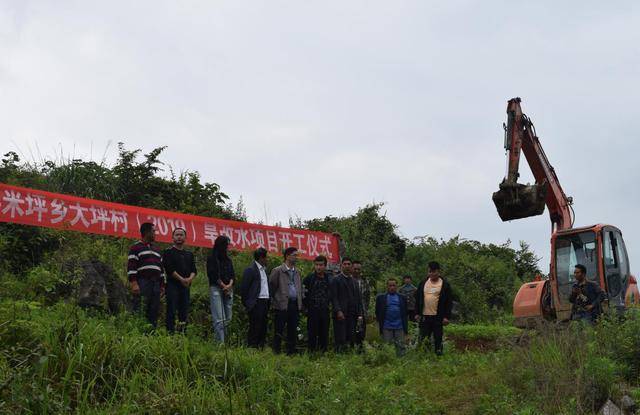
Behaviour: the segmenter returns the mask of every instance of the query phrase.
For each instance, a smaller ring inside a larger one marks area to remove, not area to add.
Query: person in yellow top
[[[451,317],[452,303],[452,297],[451,288],[448,282],[441,277],[440,272],[440,263],[433,261],[428,263],[428,273],[427,278],[420,283],[415,293],[416,315],[415,319],[419,322],[420,334],[421,340],[425,338],[429,339],[433,336],[436,355],[442,355],[443,351],[442,345],[443,331],[443,326],[448,324]]]

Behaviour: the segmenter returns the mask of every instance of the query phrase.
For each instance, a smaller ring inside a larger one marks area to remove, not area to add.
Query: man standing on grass
[[[405,335],[408,334],[407,306],[405,297],[397,294],[397,281],[394,277],[387,280],[387,293],[379,295],[376,299],[376,317],[379,327],[380,332],[385,342],[395,345],[397,354],[400,355],[404,354],[404,347]]]
[[[362,320],[356,321],[355,343],[357,348],[361,351],[363,342],[366,337],[366,324],[369,312],[370,296],[370,286],[367,280],[362,275],[362,262],[355,260],[352,265],[352,273],[353,279],[359,291],[361,303],[360,307],[362,311]]]
[[[334,330],[334,339],[336,352],[344,352],[347,346],[353,347],[355,342],[355,337],[356,325],[359,321],[363,322],[362,304],[360,296],[360,292],[352,276],[352,260],[347,257],[343,257],[341,264],[341,272],[332,279],[330,283]]]
[[[269,285],[266,269],[267,261],[267,250],[261,247],[254,251],[254,263],[244,270],[241,286],[241,292],[242,302],[249,315],[248,346],[261,349],[265,347],[268,320],[268,316],[270,300]]]
[[[585,266],[581,264],[575,265],[574,277],[576,281],[573,285],[571,294],[569,300],[572,304],[571,320],[585,321],[591,324],[595,323],[602,312],[601,304],[604,299],[604,294],[600,287],[594,282],[587,280],[586,275],[587,270]]]
[[[415,294],[417,289],[412,283],[412,277],[409,275],[405,275],[403,278],[403,285],[398,289],[399,294],[405,298],[407,305],[407,313],[408,321],[414,321],[416,312],[415,309]]]
[[[299,318],[299,313],[302,309],[302,287],[300,275],[298,271],[295,267],[298,253],[296,247],[287,247],[284,252],[284,263],[273,269],[269,277],[269,287],[272,298],[272,305],[275,311],[273,349],[274,353],[280,353],[281,347],[281,342],[283,341],[285,325],[287,330],[286,343],[288,356],[296,353],[297,330]]]
[[[153,224],[147,222],[142,224],[140,228],[141,240],[136,243],[130,248],[128,256],[128,277],[130,284],[130,288],[134,296],[139,296],[146,319],[156,329],[161,295],[164,291],[164,276],[162,270],[162,256],[159,250],[153,243],[155,240],[155,228]],[[137,303],[138,309],[141,303]]]
[[[188,312],[190,299],[190,287],[197,272],[193,253],[183,248],[186,237],[186,230],[182,228],[175,228],[172,234],[173,242],[172,247],[164,251],[162,259],[167,279],[166,298],[166,323],[167,331],[172,334],[175,332],[175,316],[177,311],[179,323],[178,330],[180,333],[184,333],[186,329]]]
[[[304,291],[304,297],[303,302],[307,315],[308,349],[312,352],[316,351],[327,352],[328,339],[330,320],[330,292],[329,277],[326,271],[327,263],[327,258],[321,255],[314,258],[314,272],[307,276],[303,281]]]
[[[442,355],[443,326],[448,324],[451,315],[452,305],[452,295],[451,288],[448,282],[443,279],[440,274],[440,266],[438,262],[433,261],[428,263],[428,273],[427,278],[420,283],[415,293],[416,311],[420,314],[416,315],[416,319],[420,324],[420,337],[422,341],[425,337],[430,340],[432,335],[434,340],[435,351],[437,355]]]

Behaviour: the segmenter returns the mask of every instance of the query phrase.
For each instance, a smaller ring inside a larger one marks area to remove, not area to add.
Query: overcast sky
[[[350,214],[370,202],[385,202],[387,214],[406,238],[424,234],[446,239],[456,235],[485,242],[528,241],[541,257],[541,268],[548,271],[550,224],[548,215],[507,223],[500,222],[491,199],[505,170],[502,124],[508,99],[519,95],[567,194],[574,197],[578,226],[604,222],[620,227],[626,239],[633,271],[640,260],[639,185],[637,120],[640,101],[640,10],[637,2],[574,1],[566,2],[410,1],[246,1],[118,2],[1,0],[0,5],[0,152],[18,151],[28,158],[54,157],[60,153],[99,161],[106,149],[108,162],[115,160],[117,141],[146,152],[162,144],[169,147],[162,158],[176,170],[198,170],[206,181],[216,181],[234,201],[243,196],[250,219],[287,222],[289,216],[307,218]]]

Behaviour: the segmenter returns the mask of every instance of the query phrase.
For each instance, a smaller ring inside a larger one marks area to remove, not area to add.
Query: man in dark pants
[[[326,272],[327,261],[326,257],[321,255],[314,258],[314,272],[307,276],[303,281],[304,291],[303,302],[307,315],[308,347],[310,351],[315,351],[326,352],[327,350],[330,319],[330,298],[329,277]]]
[[[415,294],[417,316],[415,320],[420,322],[420,339],[429,338],[429,340],[433,334],[435,351],[437,355],[442,355],[443,326],[448,324],[451,315],[452,303],[452,297],[451,288],[448,282],[441,278],[440,271],[440,265],[436,261],[428,263],[428,273],[427,278],[420,283]]]
[[[267,261],[267,250],[263,248],[258,248],[254,253],[254,263],[244,270],[240,291],[242,302],[249,315],[248,346],[261,349],[265,347],[267,329],[269,305],[270,304],[269,285],[266,269]]]
[[[404,349],[405,335],[408,334],[408,325],[406,299],[405,297],[397,293],[397,282],[395,278],[390,278],[387,282],[387,293],[377,296],[375,313],[379,326],[380,333],[385,342],[395,345],[397,355],[404,355]]]
[[[160,298],[164,290],[164,277],[162,269],[162,256],[159,250],[153,243],[155,240],[155,228],[153,224],[147,222],[142,224],[140,228],[141,240],[131,246],[129,251],[127,268],[131,291],[134,296],[139,296],[141,301],[146,319],[152,325],[154,329],[157,327],[157,322],[160,304]]]
[[[300,275],[298,271],[295,267],[297,260],[297,248],[290,247],[284,250],[284,263],[273,269],[269,277],[269,287],[272,298],[272,304],[275,314],[274,324],[275,332],[273,342],[273,349],[275,353],[280,353],[281,342],[284,336],[284,330],[286,325],[287,333],[286,339],[287,347],[287,354],[291,355],[296,352],[297,329],[299,318],[299,313],[302,309],[302,287]]]
[[[587,280],[586,275],[587,271],[585,266],[581,264],[576,264],[574,272],[574,277],[576,281],[573,285],[571,294],[569,300],[572,304],[571,320],[585,321],[590,324],[594,324],[602,312],[602,308],[601,304],[605,297],[601,288],[594,282]]]
[[[177,310],[179,324],[178,331],[184,333],[186,329],[188,311],[190,299],[190,286],[197,272],[193,253],[184,249],[184,244],[186,237],[186,230],[182,228],[177,228],[172,232],[173,246],[163,253],[162,261],[167,279],[166,298],[167,305],[166,314],[166,325],[168,333],[174,333],[175,329],[175,315]]]
[[[355,333],[357,321],[363,321],[360,293],[356,284],[352,276],[352,262],[350,258],[344,257],[341,264],[341,273],[333,277],[330,284],[331,294],[332,309],[334,321],[334,339],[336,352],[342,352],[346,350],[347,345],[353,347],[355,342]]]
[[[363,277],[362,272],[362,262],[355,260],[352,264],[352,276],[360,295],[363,319],[356,322],[355,339],[355,343],[359,351],[362,351],[362,346],[363,342],[366,337],[366,330],[367,326],[366,323],[369,313],[370,295],[371,289],[368,280]]]

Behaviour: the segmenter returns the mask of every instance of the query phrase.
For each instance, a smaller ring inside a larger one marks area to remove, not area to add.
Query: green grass
[[[23,281],[4,276],[0,286],[6,295],[0,302],[0,413],[83,413],[98,414],[127,413],[342,414],[551,414],[594,413],[606,398],[619,398],[623,392],[638,397],[640,365],[637,351],[640,346],[640,317],[631,311],[625,320],[610,318],[594,328],[575,326],[550,328],[534,333],[499,324],[480,325],[450,324],[445,329],[445,356],[438,358],[421,346],[410,347],[406,355],[398,358],[392,348],[380,344],[375,324],[369,324],[364,354],[286,357],[242,347],[247,316],[237,307],[228,352],[212,342],[204,278],[193,292],[193,317],[188,336],[168,336],[163,328],[152,334],[142,319],[126,313],[115,316],[82,310],[69,301],[52,301],[46,290],[58,278],[54,270],[34,268]],[[412,323],[410,336],[417,337],[417,327]]]
[[[448,336],[473,341],[477,340],[494,341],[501,339],[508,339],[520,336],[522,334],[522,330],[512,326],[468,324],[451,324],[446,327],[446,332]]]
[[[258,351],[242,348],[231,348],[226,372],[224,349],[196,336],[147,335],[145,326],[139,319],[126,315],[115,317],[91,316],[74,306],[62,303],[45,308],[31,302],[4,302],[0,307],[0,330],[3,351],[0,365],[13,379],[4,386],[0,408],[3,412],[156,413],[231,413],[250,413],[254,414],[293,413],[451,413],[451,408],[458,408],[459,413],[471,413],[495,375],[490,369],[503,357],[498,354],[489,355],[452,353],[440,359],[421,351],[412,351],[404,358],[397,358],[391,347],[369,346],[364,354],[290,357],[273,355],[270,351]]]
[[[452,339],[465,337],[470,341],[495,340],[520,334],[519,330],[509,327],[451,325],[444,330],[448,337],[445,356],[439,358],[418,346],[399,358],[391,347],[378,344],[374,335],[362,354],[314,356],[306,354],[290,357],[238,347],[229,347],[227,360],[224,348],[203,337],[198,329],[185,336],[168,336],[163,329],[151,335],[142,319],[128,314],[112,316],[85,312],[72,304],[61,302],[49,307],[35,301],[3,300],[0,305],[0,413],[82,413],[99,414],[126,413],[345,414],[498,414],[593,413],[605,398],[619,396],[628,364],[635,356],[607,355],[607,348],[597,338],[632,330],[637,321],[603,324],[598,332],[576,328],[533,335],[528,345],[510,345],[480,352],[456,350]]]

